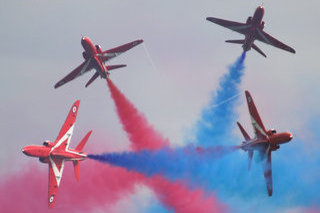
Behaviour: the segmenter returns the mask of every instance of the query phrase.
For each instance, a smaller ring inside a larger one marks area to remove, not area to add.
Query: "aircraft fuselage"
[[[246,151],[252,150],[254,151],[258,151],[263,149],[270,144],[270,147],[271,151],[274,151],[280,148],[280,145],[286,143],[290,142],[292,140],[293,136],[292,134],[288,132],[276,133],[272,133],[272,131],[270,129],[267,134],[267,139],[253,139],[242,143],[241,148],[242,149]]]
[[[39,158],[41,162],[47,163],[49,157],[57,159],[62,159],[67,161],[84,160],[87,156],[85,153],[76,151],[77,150],[69,149],[58,149],[60,150],[55,149],[51,146],[45,146],[31,145],[23,148],[22,151],[25,155]]]
[[[94,45],[91,40],[87,37],[82,37],[81,41],[81,45],[82,45],[85,51],[83,54],[83,56],[86,60],[91,58],[91,60],[94,60],[94,68],[99,72],[100,76],[106,78],[108,75],[108,71],[99,55],[100,53],[101,55],[102,51],[99,45]]]
[[[264,14],[264,8],[260,6],[260,7],[257,8],[253,16],[254,17],[249,17],[247,22],[249,25],[249,23],[251,24],[251,28],[249,33],[245,35],[245,41],[243,45],[242,46],[244,51],[249,51],[251,48],[257,36],[258,31],[257,29],[263,30],[262,29],[264,28],[264,24],[262,21]]]

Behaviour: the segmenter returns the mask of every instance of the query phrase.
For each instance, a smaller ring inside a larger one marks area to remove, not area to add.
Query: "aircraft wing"
[[[136,40],[131,42],[130,42],[126,44],[122,45],[112,49],[107,50],[103,52],[102,51],[101,57],[103,61],[104,62],[109,60],[121,54],[138,45],[142,43],[144,41],[142,40]]]
[[[57,138],[53,147],[51,150],[51,152],[55,150],[56,149],[64,149],[68,148],[72,136],[74,125],[76,120],[78,109],[80,104],[80,100],[77,100],[72,106],[66,119],[65,122],[62,127]]]
[[[281,42],[265,32],[260,30],[258,30],[257,39],[258,40],[270,45],[271,45],[284,50],[293,53],[295,53],[295,50],[287,45]]]
[[[55,84],[54,88],[57,88],[74,79],[80,76],[88,71],[92,69],[93,65],[92,60],[92,58],[89,58],[89,59],[85,61],[76,68],[66,76],[58,82]]]
[[[208,17],[205,19],[214,23],[229,29],[237,32],[241,34],[247,34],[250,29],[252,25],[250,24],[242,23],[231,21],[226,20],[212,17]]]
[[[267,153],[262,153],[260,154],[267,155],[267,158],[263,160],[263,165],[264,175],[269,196],[272,196],[273,190],[272,170],[272,165],[271,150],[266,150]]]
[[[245,93],[247,101],[249,111],[252,124],[256,137],[256,138],[260,139],[264,139],[268,138],[267,133],[266,135],[266,130],[260,117],[256,107],[252,98],[249,92],[250,91],[245,91]]]
[[[64,160],[58,159],[52,159],[50,156],[49,159],[49,171],[48,198],[48,203],[50,208],[53,208],[54,204],[55,204],[56,196],[61,179],[64,167]]]

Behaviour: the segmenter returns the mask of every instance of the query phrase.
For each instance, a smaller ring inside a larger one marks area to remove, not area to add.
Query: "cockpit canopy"
[[[43,142],[43,146],[50,147],[54,146],[53,145],[53,143],[47,140]]]
[[[267,135],[273,135],[277,133],[278,132],[274,129],[270,129],[269,131],[268,129]]]
[[[98,53],[102,53],[102,50],[100,45],[95,45],[97,52]]]

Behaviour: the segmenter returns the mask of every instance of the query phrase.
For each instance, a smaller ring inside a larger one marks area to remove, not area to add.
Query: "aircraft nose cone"
[[[289,134],[289,140],[290,142],[293,138],[293,136],[290,132]]]
[[[23,147],[22,150],[22,151],[24,154],[29,156],[31,153],[30,154],[31,150],[29,146],[25,146],[27,147]]]
[[[22,153],[26,155],[28,155],[28,150],[25,146],[23,149],[22,147]]]
[[[81,41],[81,43],[85,42],[88,38],[86,36],[82,36]]]

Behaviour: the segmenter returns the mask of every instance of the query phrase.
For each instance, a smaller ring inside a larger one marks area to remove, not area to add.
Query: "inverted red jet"
[[[63,79],[56,83],[54,87],[57,88],[74,79],[91,70],[91,69],[95,69],[96,71],[95,73],[85,86],[89,86],[96,78],[100,77],[106,79],[109,75],[109,71],[118,68],[124,67],[127,65],[105,65],[105,62],[117,56],[138,45],[144,41],[142,40],[138,40],[119,46],[115,48],[104,51],[103,52],[100,45],[94,45],[88,37],[82,37],[81,41],[84,51],[82,54],[85,61],[66,76]]]
[[[292,134],[288,132],[278,133],[273,129],[267,131],[264,126],[254,103],[250,94],[247,90],[245,93],[252,124],[255,134],[255,138],[251,139],[250,137],[238,121],[237,123],[239,128],[245,139],[239,147],[245,151],[248,151],[248,155],[249,159],[248,167],[250,170],[253,153],[254,151],[258,151],[261,157],[263,164],[264,175],[266,182],[269,197],[270,195],[271,197],[273,192],[272,173],[271,156],[271,152],[279,149],[281,144],[286,143],[292,140],[293,136]]]
[[[72,161],[74,165],[74,169],[77,181],[80,177],[79,172],[79,167],[80,161],[86,159],[87,155],[86,153],[82,152],[82,150],[92,132],[90,130],[75,149],[69,149],[69,145],[73,131],[80,102],[78,99],[72,106],[70,110],[67,118],[55,142],[45,141],[42,146],[32,145],[24,147],[22,150],[23,153],[29,156],[39,158],[40,162],[44,163],[48,163],[49,167],[49,178],[48,197],[49,207],[52,208],[55,203],[57,191],[61,180],[65,161]]]
[[[252,48],[258,52],[265,57],[267,56],[254,44],[254,40],[258,40],[281,49],[288,51],[292,53],[296,53],[294,49],[284,44],[265,32],[263,31],[264,25],[264,21],[262,21],[264,14],[264,8],[260,5],[256,10],[253,16],[248,17],[246,23],[242,23],[231,21],[216,18],[212,17],[207,17],[206,19],[221,26],[228,28],[241,34],[245,35],[245,40],[226,40],[226,42],[239,44],[243,44],[242,45],[244,51],[248,51]]]

